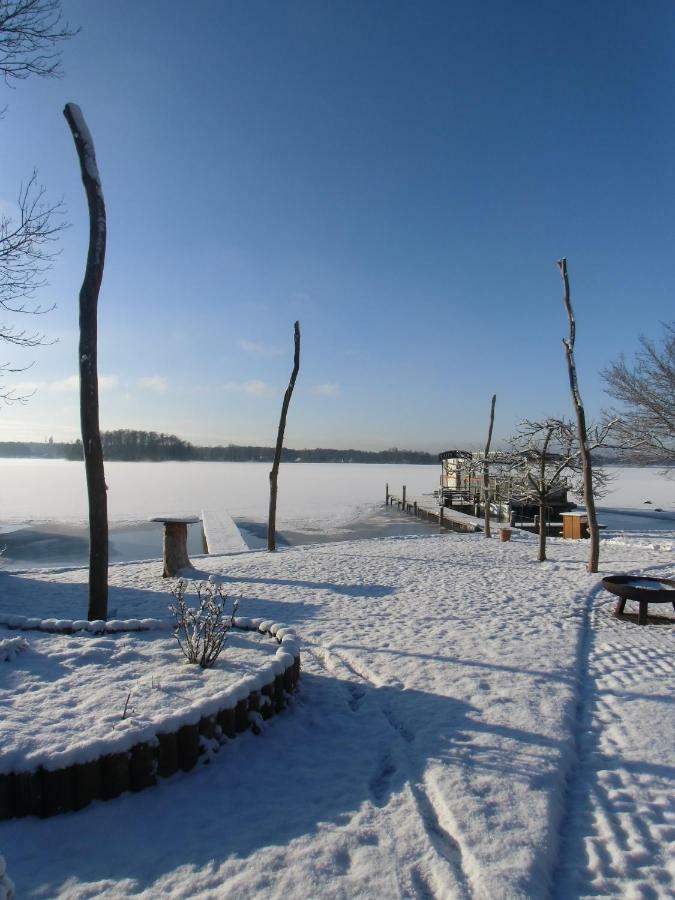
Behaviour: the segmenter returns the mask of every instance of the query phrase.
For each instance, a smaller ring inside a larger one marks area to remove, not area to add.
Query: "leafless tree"
[[[106,619],[108,602],[108,532],[106,488],[99,416],[97,349],[97,320],[98,298],[104,270],[107,232],[106,211],[93,140],[81,111],[77,104],[67,103],[64,109],[64,115],[73,136],[88,204],[90,224],[88,253],[83,281],[79,296],[80,328],[79,355],[81,432],[88,496],[90,543],[88,620]]]
[[[57,76],[61,74],[59,44],[75,35],[79,29],[73,29],[63,20],[60,0],[0,0],[0,73],[7,83],[34,75],[41,76]]]
[[[44,188],[39,183],[37,174],[35,170],[18,192],[15,213],[0,215],[0,313],[40,315],[50,311],[54,306],[44,307],[35,301],[35,293],[45,285],[45,275],[57,254],[55,243],[59,233],[65,226],[62,217],[62,204],[48,202]],[[60,0],[0,0],[0,73],[7,84],[35,75],[44,77],[60,75],[59,44],[77,32],[62,21]],[[0,340],[21,348],[33,348],[49,343],[40,331],[0,321]],[[28,397],[0,385],[0,401],[7,403],[24,402]],[[0,363],[0,376],[25,370],[27,366],[15,366]]]
[[[510,442],[510,454],[502,459],[508,459],[510,470],[512,499],[539,507],[539,539],[538,560],[542,562],[546,560],[547,509],[561,493],[568,490],[578,496],[583,496],[584,488],[582,455],[575,423],[564,419],[549,418],[539,421],[527,420],[521,423]],[[606,447],[614,422],[610,422],[588,428],[587,447],[591,450]],[[600,496],[609,478],[604,470],[596,468],[593,473],[593,486],[594,496]]]
[[[494,424],[494,419],[496,399],[496,394],[492,396],[490,414],[488,434],[483,462],[484,518],[485,538],[491,538],[490,516],[491,512],[490,503],[490,484],[489,480],[490,470],[490,450]]]
[[[634,459],[648,464],[657,463],[669,466],[675,465],[675,321],[664,325],[664,334],[659,345],[644,336],[640,338],[640,348],[630,366],[623,357],[603,370],[602,374],[607,384],[607,393],[622,404],[622,408],[613,414],[618,418],[618,429],[623,444]]]
[[[287,415],[290,402],[299,370],[300,360],[300,326],[298,320],[294,324],[294,363],[288,386],[283,399],[278,429],[273,465],[269,475],[270,483],[270,495],[268,525],[268,550],[273,553],[276,549],[276,513],[278,482],[278,472],[281,459]]]
[[[35,301],[35,293],[46,284],[45,275],[57,253],[55,242],[59,233],[65,226],[61,217],[62,203],[51,204],[46,201],[44,188],[37,182],[37,173],[33,172],[27,183],[19,189],[16,216],[0,215],[0,309],[2,313],[42,315],[50,311],[54,306],[43,307]],[[39,330],[25,329],[7,322],[0,322],[0,340],[23,349],[36,347],[50,343]],[[0,386],[0,399],[6,403],[23,402],[27,398],[9,389]],[[8,363],[0,365],[0,373],[19,372],[27,367],[13,367]]]

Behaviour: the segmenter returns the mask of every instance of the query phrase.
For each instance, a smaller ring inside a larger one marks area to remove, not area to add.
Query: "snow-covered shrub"
[[[232,626],[239,602],[234,598],[230,615],[226,614],[227,595],[223,593],[222,586],[216,583],[214,576],[210,576],[207,584],[200,583],[196,585],[197,608],[189,607],[185,600],[188,584],[184,579],[179,579],[171,592],[176,601],[168,607],[176,620],[173,628],[176,639],[188,662],[192,664],[198,664],[203,668],[208,668],[214,664],[221,652],[227,638],[227,633]]]
[[[14,900],[15,896],[15,888],[13,883],[6,872],[6,866],[4,858],[1,854],[0,857],[0,900]]]

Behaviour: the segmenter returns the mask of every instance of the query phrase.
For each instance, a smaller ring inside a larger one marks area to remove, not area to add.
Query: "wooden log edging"
[[[279,645],[272,663],[256,676],[243,677],[222,694],[209,699],[185,713],[170,716],[150,727],[154,734],[144,734],[143,739],[126,748],[113,741],[101,751],[101,741],[91,746],[96,748],[94,759],[87,758],[86,748],[81,749],[76,762],[54,769],[41,764],[36,770],[0,772],[0,820],[32,815],[44,818],[65,812],[80,810],[93,801],[114,799],[126,791],[139,791],[157,784],[157,777],[169,777],[179,770],[186,772],[194,768],[201,754],[213,751],[249,728],[257,735],[262,731],[262,722],[285,708],[290,694],[297,688],[301,666],[298,640],[294,630],[286,625],[265,620],[237,617],[233,623],[236,630],[255,630],[273,637]]]

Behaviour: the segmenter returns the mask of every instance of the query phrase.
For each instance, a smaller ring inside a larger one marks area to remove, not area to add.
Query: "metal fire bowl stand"
[[[619,597],[614,613],[615,616],[620,616],[623,612],[627,600],[632,600],[639,603],[638,625],[647,625],[648,603],[671,603],[675,611],[675,580],[645,576],[617,575],[603,578],[602,583],[605,589]],[[653,587],[654,583],[662,584],[662,588]],[[651,586],[640,586],[640,581]]]

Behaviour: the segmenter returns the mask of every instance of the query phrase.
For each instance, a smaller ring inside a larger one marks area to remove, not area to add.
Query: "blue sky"
[[[658,336],[661,321],[673,318],[675,203],[675,10],[670,2],[401,3],[397,2],[157,2],[63,0],[64,13],[83,31],[64,46],[62,80],[30,80],[2,93],[0,204],[9,210],[19,185],[35,165],[52,198],[63,197],[71,225],[41,300],[58,305],[40,324],[58,343],[30,354],[36,365],[17,379],[38,389],[30,404],[0,411],[0,439],[77,438],[77,300],[86,252],[88,217],[72,140],[61,111],[66,100],[79,103],[94,135],[108,210],[109,243],[100,308],[101,427],[166,430],[200,443],[274,443],[280,400],[292,365],[292,322],[301,320],[303,346],[301,370],[288,421],[287,446],[442,449],[483,443],[491,394],[497,392],[496,436],[506,437],[519,419],[571,412],[561,339],[567,330],[556,258],[567,255],[578,324],[577,357],[583,398],[591,415],[608,403],[598,371],[622,350],[632,356],[640,333]]]

